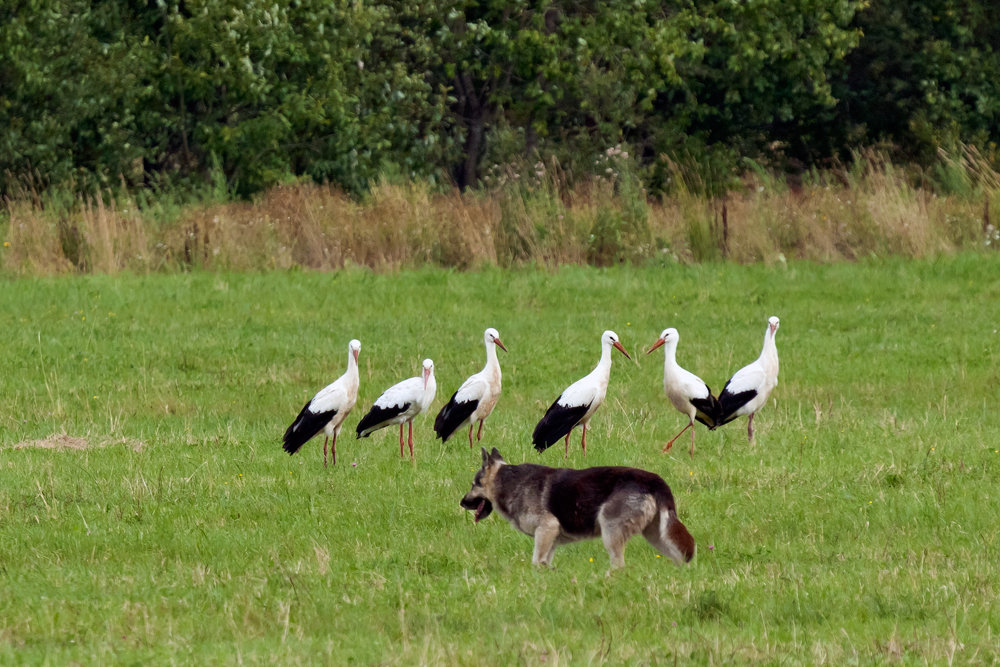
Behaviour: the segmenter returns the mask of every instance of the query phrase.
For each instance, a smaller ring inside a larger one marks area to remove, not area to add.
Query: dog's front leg
[[[551,565],[552,559],[556,545],[556,541],[560,531],[558,520],[554,517],[550,517],[542,520],[536,528],[534,534],[535,539],[533,557],[533,564],[540,565]]]

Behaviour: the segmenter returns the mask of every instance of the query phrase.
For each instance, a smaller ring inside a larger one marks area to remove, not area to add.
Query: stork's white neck
[[[609,374],[612,363],[612,344],[607,342],[602,342],[602,351],[600,359],[595,369],[595,373],[599,371]]]
[[[436,380],[432,371],[427,377],[425,383],[421,402],[425,411],[433,400],[436,394]]]
[[[664,344],[664,369],[666,373],[677,366],[676,357],[676,352],[678,340],[675,338]]]
[[[770,325],[765,332],[764,340],[762,350],[760,357],[761,362],[767,366],[773,367],[775,375],[777,373],[778,361],[778,356],[775,338],[776,334],[776,330],[772,331]]]
[[[352,378],[358,378],[359,374],[357,359],[355,357],[354,351],[351,349],[349,349],[348,354],[348,360],[347,369],[345,374]]]
[[[485,343],[486,351],[486,364],[484,368],[484,372],[489,371],[495,372],[497,376],[500,376],[500,368],[496,348],[496,344],[492,341],[488,341]]]

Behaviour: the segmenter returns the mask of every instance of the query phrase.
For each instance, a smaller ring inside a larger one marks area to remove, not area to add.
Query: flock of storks
[[[743,415],[748,415],[748,439],[753,440],[753,418],[777,384],[779,364],[775,338],[780,319],[772,316],[768,321],[760,357],[737,371],[728,381],[717,398],[699,377],[679,366],[675,357],[680,334],[673,328],[665,329],[646,354],[664,346],[664,392],[676,409],[688,417],[688,424],[662,448],[665,453],[684,431],[691,427],[691,457],[694,450],[694,421],[699,421],[712,430]],[[540,453],[564,437],[567,457],[571,430],[582,427],[581,446],[585,455],[587,425],[605,398],[610,375],[612,347],[631,359],[614,331],[605,331],[601,337],[602,351],[600,361],[591,373],[570,385],[552,404],[535,427],[532,438],[535,447]],[[332,437],[332,462],[336,464],[336,441],[344,421],[355,405],[359,386],[358,361],[361,344],[357,339],[349,341],[348,369],[342,376],[316,394],[303,408],[284,434],[283,448],[292,455],[319,432],[324,431],[324,467],[327,463],[328,445]],[[470,449],[473,445],[472,431],[478,420],[477,440],[481,439],[484,420],[491,414],[501,393],[501,374],[496,347],[507,350],[496,329],[488,328],[484,333],[486,364],[483,370],[467,378],[435,418],[434,431],[443,442],[467,425]],[[404,456],[403,424],[408,425],[409,454],[413,458],[412,420],[428,409],[436,394],[433,360],[424,359],[422,374],[393,385],[378,398],[356,427],[358,439],[393,424],[399,424],[400,455]]]

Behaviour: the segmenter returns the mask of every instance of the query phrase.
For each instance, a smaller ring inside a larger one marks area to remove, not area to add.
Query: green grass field
[[[537,664],[700,663],[993,662],[1000,660],[1000,415],[1000,256],[965,255],[937,260],[763,267],[716,264],[638,268],[457,272],[202,274],[7,280],[0,287],[3,364],[0,385],[0,664],[27,663]],[[482,441],[509,460],[564,465],[560,446],[539,455],[530,446],[531,429],[560,390],[597,364],[601,331],[614,328],[639,364],[615,355],[607,401],[592,423],[585,460],[575,433],[568,466],[631,465],[658,472],[669,482],[699,551],[692,565],[679,569],[637,538],[626,551],[627,568],[607,576],[608,559],[599,540],[559,548],[550,571],[531,566],[532,542],[496,515],[477,525],[458,504],[480,462],[462,440],[432,441],[432,414],[416,421],[417,461],[400,460],[395,429],[355,441],[353,427],[388,385],[418,373],[421,358],[434,358],[439,386],[434,412],[483,361],[482,330],[496,326],[510,351],[500,354],[505,390]],[[756,419],[757,442],[747,444],[744,418],[714,433],[698,426],[695,458],[688,459],[686,434],[667,456],[660,448],[685,422],[662,395],[663,353],[642,354],[667,325],[680,329],[679,362],[719,390],[729,374],[758,356],[768,315],[779,315],[780,386]],[[309,396],[343,372],[351,337],[362,339],[360,396],[338,444],[337,468],[323,469],[320,439],[290,458],[281,449],[280,436]]]

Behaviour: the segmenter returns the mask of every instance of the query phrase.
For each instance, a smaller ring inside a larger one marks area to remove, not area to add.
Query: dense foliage
[[[359,3],[335,0],[10,0],[0,10],[0,195],[21,187],[166,186],[215,182],[242,196],[292,176],[308,176],[358,193],[380,175],[446,180],[464,187],[479,184],[492,165],[556,160],[571,178],[594,172],[596,155],[624,143],[645,168],[645,182],[653,191],[668,187],[676,164],[696,165],[700,184],[723,186],[743,157],[797,170],[878,142],[904,147],[908,158],[928,162],[941,144],[972,143],[995,155],[1000,123],[1000,9],[987,2],[852,0],[779,0],[682,2],[476,2],[453,0]]]

